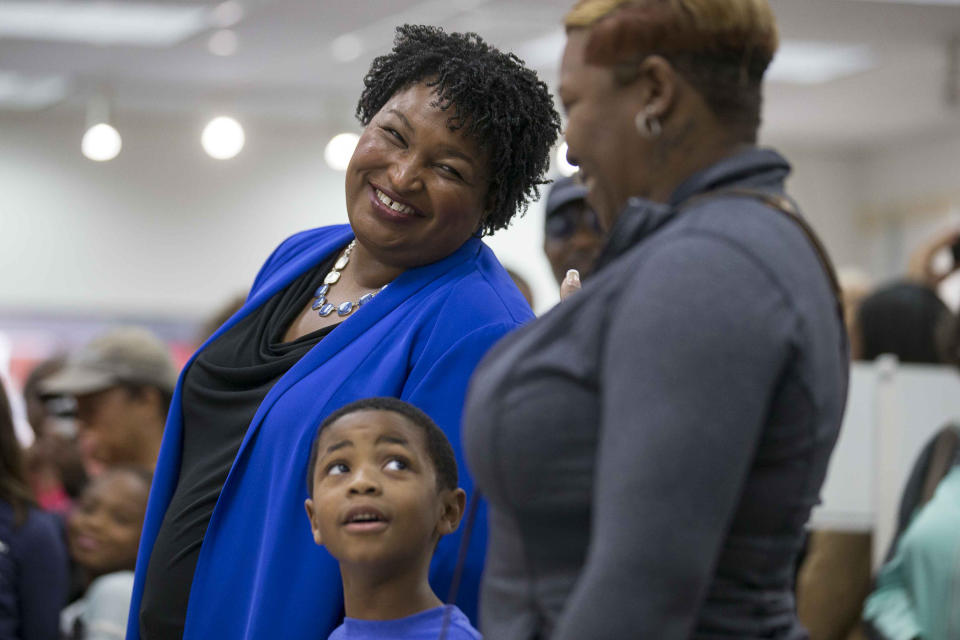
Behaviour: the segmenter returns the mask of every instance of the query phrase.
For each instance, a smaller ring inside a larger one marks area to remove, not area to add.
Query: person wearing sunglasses
[[[547,199],[544,234],[544,250],[558,284],[562,283],[569,269],[576,269],[582,279],[592,274],[594,264],[605,242],[605,236],[596,214],[586,201],[587,190],[575,178],[567,177],[555,181],[551,186]]]

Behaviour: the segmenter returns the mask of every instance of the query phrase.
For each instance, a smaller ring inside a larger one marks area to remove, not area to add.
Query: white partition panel
[[[812,511],[810,524],[812,528],[852,531],[871,531],[874,524],[874,510],[873,477],[875,406],[878,367],[856,363],[851,370],[851,378],[846,410],[839,437],[831,458],[825,482],[821,492],[821,504]]]
[[[822,502],[811,514],[812,528],[870,531],[874,534],[873,555],[875,565],[879,565],[894,533],[900,497],[911,469],[922,448],[937,431],[950,421],[960,421],[960,376],[954,368],[944,366],[900,365],[891,356],[874,363],[857,363],[852,366],[850,392],[845,418],[821,494]]]

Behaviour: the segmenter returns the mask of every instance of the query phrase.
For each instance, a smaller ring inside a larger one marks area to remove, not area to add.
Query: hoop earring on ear
[[[648,112],[642,112],[635,115],[635,126],[639,134],[643,137],[651,140],[659,137],[662,133],[662,127],[659,119]]]

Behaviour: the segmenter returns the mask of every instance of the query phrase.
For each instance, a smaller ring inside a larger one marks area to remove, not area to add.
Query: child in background
[[[311,451],[307,479],[308,499],[304,503],[316,544],[324,546],[339,561],[344,590],[345,622],[330,635],[330,640],[367,640],[387,638],[398,640],[437,640],[444,631],[446,640],[478,640],[480,636],[457,606],[444,606],[427,582],[430,562],[439,538],[456,530],[464,510],[465,492],[457,486],[457,466],[451,445],[437,425],[418,408],[394,398],[371,398],[352,403],[331,414],[320,426]]]
[[[71,557],[84,573],[89,585],[82,598],[65,608],[61,616],[61,630],[65,637],[75,640],[122,640],[125,636],[134,578],[133,574],[152,476],[151,472],[138,467],[114,467],[107,470],[87,486],[68,522],[68,544]]]

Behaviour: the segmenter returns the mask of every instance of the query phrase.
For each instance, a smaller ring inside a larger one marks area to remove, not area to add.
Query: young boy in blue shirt
[[[448,640],[478,640],[482,638],[456,606],[443,604],[427,582],[430,562],[439,538],[457,529],[465,507],[465,492],[458,486],[457,465],[450,443],[436,424],[418,408],[395,398],[371,398],[353,402],[336,411],[321,424],[311,450],[307,479],[308,497],[305,506],[316,544],[324,546],[339,562],[343,584],[346,619],[330,636],[328,640],[436,640],[442,637]]]

